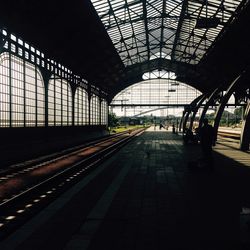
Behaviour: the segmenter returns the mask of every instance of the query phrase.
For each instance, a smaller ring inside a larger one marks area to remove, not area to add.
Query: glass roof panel
[[[227,24],[239,13],[239,9],[244,7],[248,0],[91,0],[96,10],[119,54],[125,66],[150,60],[152,55],[159,57],[164,54],[163,58],[177,62],[183,62],[191,64],[198,64],[203,57]]]

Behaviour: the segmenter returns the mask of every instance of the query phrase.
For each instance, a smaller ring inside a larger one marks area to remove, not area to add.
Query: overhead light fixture
[[[212,28],[216,28],[220,22],[220,19],[216,17],[204,18],[203,17],[198,19],[197,18],[195,28],[198,29],[207,28],[205,29]]]

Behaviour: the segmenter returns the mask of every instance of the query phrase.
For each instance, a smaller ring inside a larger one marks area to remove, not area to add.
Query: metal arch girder
[[[207,97],[207,94],[203,94],[197,104],[194,108],[193,110],[193,114],[191,118],[189,129],[191,129],[192,131],[193,123],[194,121],[197,113],[199,109]]]
[[[215,135],[217,138],[217,132],[219,127],[219,123],[223,112],[226,105],[229,99],[237,87],[240,83],[240,78],[241,80],[245,72],[244,72],[235,78],[235,79],[228,88],[225,95],[224,95],[216,112],[214,122],[213,124],[214,128]]]
[[[220,87],[219,87],[215,89],[210,95],[206,104],[205,105],[203,110],[199,121],[199,125],[198,129],[200,130],[202,126],[203,121],[205,117],[207,111],[209,107],[209,106],[213,104],[214,100],[218,95],[220,93],[221,89]]]
[[[185,115],[185,108],[184,110],[179,124],[179,131],[181,131],[182,127],[183,120]]]
[[[184,133],[186,130],[186,126],[189,115],[191,111],[190,110],[189,106],[186,106],[183,112],[183,115],[181,119],[180,126],[182,129]]]
[[[197,72],[195,70],[195,66],[191,65],[181,62],[171,62],[170,60],[161,58],[157,58],[157,59],[150,60],[149,62],[145,61],[145,62],[132,65],[125,68],[124,72],[116,76],[119,78],[119,86],[117,83],[117,88],[111,93],[109,93],[109,100],[112,100],[113,97],[122,90],[131,85],[138,82],[142,81],[142,75],[147,72],[149,72],[155,70],[161,70],[172,71],[176,73],[178,75],[184,77],[181,75],[186,74],[196,76]],[[199,85],[198,83],[194,84],[193,85],[190,81],[189,85],[200,90]],[[176,80],[178,81],[178,77],[177,78]]]
[[[247,104],[249,99],[250,99],[250,88],[247,86],[244,87],[246,88],[242,88],[235,90],[234,94],[235,100],[235,105],[240,105],[241,103],[242,102],[246,104]]]
[[[184,132],[186,129],[186,125],[190,114],[193,108],[195,108],[198,102],[203,98],[204,94],[201,94],[201,95],[194,99],[191,103],[186,110],[184,110],[182,122],[183,121],[182,127]]]
[[[243,150],[249,150],[250,136],[250,102],[249,100],[244,114],[244,118],[243,121],[241,134],[240,139],[240,149]]]
[[[176,63],[171,62],[171,60],[163,58],[157,58],[152,60],[151,60],[148,62],[144,62],[139,64],[135,64],[131,66],[126,67],[126,73],[128,73],[134,71],[138,71],[143,74],[143,73],[154,70],[158,69],[159,70],[163,70],[161,69],[172,71],[178,74],[178,71],[188,71],[193,73],[194,75],[195,73],[195,66],[181,62],[174,62]]]

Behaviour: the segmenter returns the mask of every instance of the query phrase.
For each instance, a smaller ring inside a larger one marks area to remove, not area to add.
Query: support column
[[[103,116],[102,111],[102,100],[100,96],[99,97],[99,104],[98,102],[99,106],[99,117],[98,122],[99,120],[99,125],[102,125],[102,114]]]
[[[179,126],[179,131],[181,131],[181,130],[183,126],[184,125],[182,125],[184,120],[185,114],[186,112],[184,108],[183,114],[180,121]]]
[[[75,126],[75,96],[77,87],[72,84],[71,88],[72,96],[72,125],[70,126]]]
[[[240,149],[243,150],[249,150],[250,138],[250,102],[249,100],[244,114],[244,115],[243,119],[241,135],[240,140]]]
[[[223,113],[225,107],[228,102],[229,99],[233,93],[240,82],[240,80],[243,74],[240,74],[231,84],[227,90],[225,95],[223,97],[220,103],[216,112],[213,127],[214,125],[214,130],[216,138],[217,138],[217,133],[219,125],[220,120]]]
[[[193,111],[193,114],[191,118],[189,129],[192,130],[193,124],[194,121],[197,113],[199,109],[203,103],[204,101],[207,97],[207,95],[203,94],[205,95],[202,95],[200,100],[198,102],[196,106]]]
[[[42,75],[44,83],[44,89],[45,93],[44,91],[45,97],[45,127],[48,127],[48,107],[49,109],[48,104],[48,96],[49,82],[52,74],[49,72],[40,67],[39,69]]]
[[[89,126],[91,124],[91,120],[90,122],[91,118],[91,87],[89,83],[88,84],[88,124]]]
[[[183,126],[183,131],[184,133],[186,129],[186,125],[190,114],[192,110],[196,107],[197,103],[198,102],[202,99],[203,95],[202,93],[201,95],[194,99],[188,107],[184,112],[186,112],[183,115],[183,123],[182,128]]]
[[[220,91],[220,88],[216,88],[210,95],[207,102],[204,107],[199,121],[199,125],[198,130],[200,130],[202,126],[203,122],[204,119],[207,111],[210,105],[211,106],[214,102],[215,98],[216,98]]]
[[[184,113],[186,113],[184,117],[183,124],[183,134],[186,130],[186,126],[189,116],[191,112],[191,107],[190,107],[188,108],[187,108],[186,112]]]

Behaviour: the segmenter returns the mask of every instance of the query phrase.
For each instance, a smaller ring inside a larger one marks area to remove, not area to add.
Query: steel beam
[[[186,111],[184,109],[183,114],[180,121],[179,126],[179,131],[181,131],[183,126],[182,126],[184,119]]]
[[[244,116],[242,126],[242,128],[240,140],[240,149],[246,151],[244,150],[249,150],[250,138],[250,102],[249,100],[244,114]]]
[[[221,117],[223,113],[224,109],[227,104],[229,99],[233,93],[240,83],[240,79],[241,79],[244,73],[243,73],[236,77],[235,79],[228,88],[225,95],[224,95],[216,112],[213,127],[214,125],[214,129],[215,135],[217,138],[217,133]]]
[[[184,103],[178,104],[159,104],[161,103],[157,104],[142,104],[138,103],[132,104],[133,103],[129,104],[125,104],[125,103],[123,104],[110,104],[110,106],[115,107],[137,107],[135,106],[140,107],[159,107],[157,106],[162,107],[184,107],[189,105],[187,104],[182,104]]]
[[[197,104],[193,110],[193,112],[190,123],[189,129],[191,129],[192,131],[193,123],[194,121],[197,113],[200,108],[207,97],[207,95],[206,94],[199,96],[201,97]]]
[[[207,111],[209,107],[213,104],[214,106],[214,103],[215,105],[214,100],[218,95],[220,91],[220,88],[216,88],[210,95],[207,102],[204,107],[199,121],[199,125],[198,130],[200,130],[202,126],[203,122],[204,119]]]
[[[185,17],[185,13],[187,9],[188,4],[188,0],[183,0],[182,5],[182,9],[181,11],[179,20],[178,25],[176,32],[176,36],[175,37],[172,51],[171,55],[171,59],[174,60],[175,60],[175,52],[179,39],[182,25]]]
[[[184,133],[186,130],[186,126],[189,116],[193,109],[195,109],[196,106],[198,102],[202,99],[204,95],[203,94],[194,99],[188,107],[189,108],[185,111],[186,113],[185,115],[184,113],[183,126],[182,124],[183,130]]]

